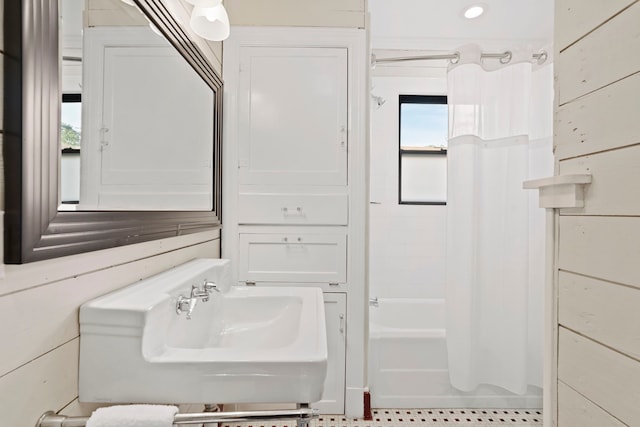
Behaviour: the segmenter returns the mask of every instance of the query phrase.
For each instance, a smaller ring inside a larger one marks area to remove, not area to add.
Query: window
[[[399,204],[446,205],[447,158],[448,109],[446,96],[399,95]]]
[[[79,200],[80,186],[80,156],[81,134],[81,112],[82,108],[81,99],[81,94],[63,94],[61,108],[61,133],[60,137],[61,145],[61,180],[60,184],[61,202],[64,205],[73,205],[78,204]]]

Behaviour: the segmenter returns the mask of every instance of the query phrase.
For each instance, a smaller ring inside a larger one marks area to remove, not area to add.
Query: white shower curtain
[[[531,50],[513,51],[513,59],[505,66],[496,59],[480,59],[481,50],[475,45],[460,49],[460,63],[450,66],[448,76],[449,121],[447,227],[447,343],[451,384],[460,390],[471,391],[481,384],[497,385],[517,394],[526,393],[528,384],[542,386],[544,263],[544,210],[538,208],[536,195],[521,188],[524,180],[553,175],[552,137],[553,75],[549,59],[541,67],[531,61]]]

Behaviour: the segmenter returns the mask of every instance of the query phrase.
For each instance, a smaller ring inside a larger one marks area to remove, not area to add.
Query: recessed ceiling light
[[[472,5],[465,9],[463,15],[464,13],[464,17],[468,19],[472,19],[476,18],[480,16],[484,13],[484,7],[481,5]]]

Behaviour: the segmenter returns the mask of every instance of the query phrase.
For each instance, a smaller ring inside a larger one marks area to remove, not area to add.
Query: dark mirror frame
[[[58,212],[59,198],[59,140],[61,91],[59,85],[58,4],[56,0],[13,0],[4,2],[4,114],[3,147],[5,195],[4,244],[5,264],[19,264],[220,228],[221,224],[221,195],[222,79],[205,56],[167,9],[162,0],[134,0],[140,8],[211,88],[215,93],[214,124],[214,194],[212,211],[106,211]]]

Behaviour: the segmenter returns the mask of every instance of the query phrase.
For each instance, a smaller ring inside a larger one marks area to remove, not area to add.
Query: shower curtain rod
[[[375,54],[371,54],[371,65],[374,66],[379,63],[416,61],[427,60],[450,60],[452,64],[458,63],[460,58],[460,52],[454,52],[450,54],[438,54],[417,56],[399,57],[384,58],[378,59]],[[506,64],[512,60],[512,51],[506,51],[502,53],[485,53],[481,54],[481,59],[499,59],[501,63]],[[548,59],[548,55],[546,51],[543,50],[538,53],[533,54],[532,57],[540,66]]]

